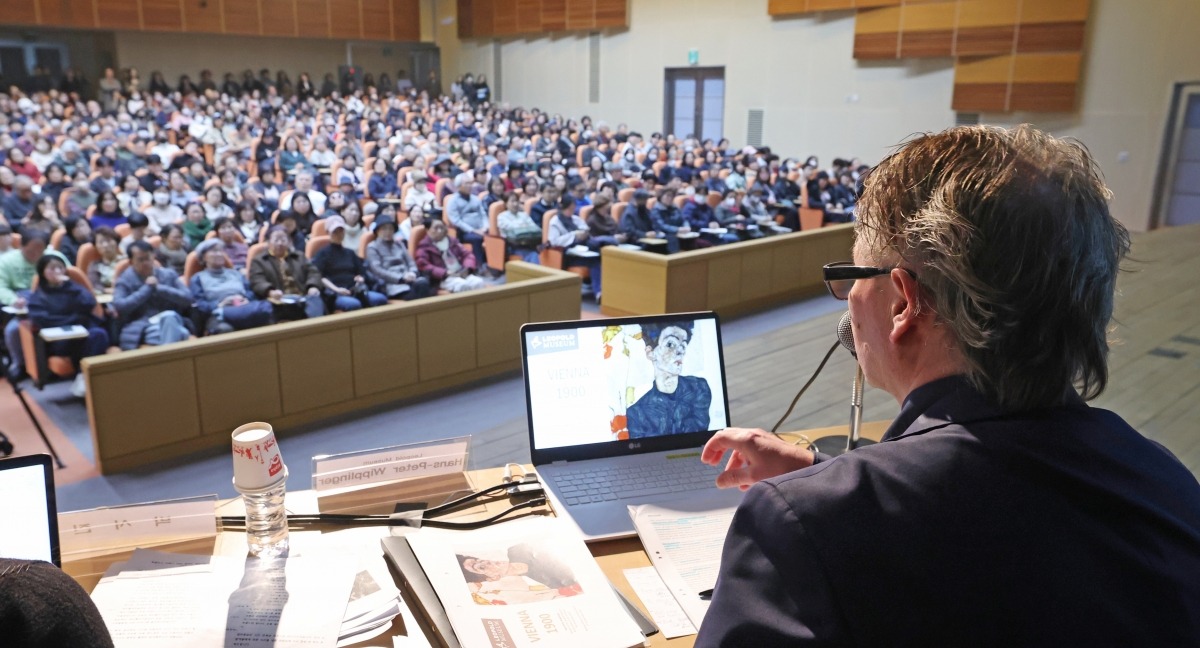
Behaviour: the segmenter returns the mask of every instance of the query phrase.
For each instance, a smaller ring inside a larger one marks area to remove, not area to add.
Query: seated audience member
[[[584,256],[572,254],[570,249],[579,246],[584,246],[588,252],[595,252],[604,244],[593,238],[586,223],[576,213],[575,201],[567,194],[560,202],[559,208],[550,221],[547,239],[550,245],[566,249],[564,257],[564,265],[568,267],[576,266],[588,268],[592,294],[598,300],[601,292],[600,257],[593,255]]]
[[[307,193],[296,193],[290,196],[290,209],[284,210],[280,213],[286,213],[291,215],[295,222],[296,226],[306,239],[311,230],[313,225],[318,218],[313,210],[313,206]]]
[[[151,201],[151,195],[142,189],[137,177],[133,175],[126,175],[121,184],[121,191],[117,195],[120,210],[127,218],[136,212],[142,212]],[[157,234],[157,230],[153,230],[152,234]]]
[[[419,207],[424,214],[437,218],[441,218],[441,210],[437,207],[435,194],[427,187],[426,176],[423,172],[417,171],[413,173],[413,185],[409,190],[404,200],[404,208],[411,213],[414,208]]]
[[[20,248],[9,250],[0,255],[0,305],[17,309],[24,309],[27,305],[28,297],[36,271],[36,263],[45,253],[48,242],[48,238],[44,232],[36,231],[22,237]],[[13,317],[5,324],[4,337],[11,361],[10,372],[17,376],[24,374],[23,354],[20,339],[18,318]]]
[[[134,241],[145,240],[149,232],[150,220],[143,214],[136,212],[129,217],[128,222],[130,233],[121,239],[119,246],[122,255],[127,255],[128,246]]]
[[[512,254],[520,255],[524,261],[536,264],[540,263],[539,256],[539,251],[542,241],[542,229],[540,225],[533,222],[529,215],[520,209],[521,201],[519,194],[509,193],[505,200],[506,209],[497,216],[497,228],[500,235],[505,239],[506,243]]]
[[[69,356],[78,372],[71,387],[71,394],[82,399],[86,390],[83,373],[79,365],[82,358],[104,354],[109,346],[108,334],[92,314],[96,304],[95,298],[83,285],[73,282],[68,276],[65,263],[60,256],[46,254],[40,258],[37,264],[38,285],[28,299],[29,318],[37,328],[61,327],[77,325],[86,328],[88,333],[86,338],[47,342],[46,351],[49,356]]]
[[[0,636],[4,637],[6,646],[17,648],[113,648],[113,642],[101,614],[88,594],[74,579],[61,569],[45,561],[0,558]]]
[[[385,198],[397,198],[399,191],[396,181],[396,175],[387,159],[381,157],[374,160],[371,178],[368,182],[368,192],[371,199],[378,200]]]
[[[474,273],[475,258],[462,247],[457,240],[449,236],[446,224],[440,220],[432,219],[427,222],[427,235],[418,245],[416,251],[416,260],[419,271],[429,278],[432,290],[443,289],[453,293],[484,288],[487,282]]]
[[[714,211],[715,218],[720,227],[724,227],[733,231],[743,240],[761,238],[764,234],[755,222],[750,220],[741,213],[741,207],[737,198],[737,191],[732,189],[725,189],[722,196],[722,200]]]
[[[149,191],[153,191],[160,187],[166,187],[170,190],[170,178],[164,170],[161,157],[157,155],[152,154],[146,157],[146,174],[140,177],[140,183],[145,190]]]
[[[619,225],[612,215],[612,200],[611,193],[607,190],[601,190],[596,192],[591,210],[586,219],[589,230],[593,239],[604,241],[609,240],[614,244],[623,244],[628,242],[628,235],[620,231]]]
[[[327,197],[323,192],[317,190],[314,186],[314,174],[309,171],[302,171],[296,174],[294,192],[286,197],[282,198],[279,206],[281,210],[293,209],[292,202],[298,196],[303,194],[307,199],[315,218],[323,215],[326,207]]]
[[[488,216],[481,200],[470,193],[472,183],[470,179],[461,176],[456,182],[456,192],[445,201],[445,213],[450,225],[456,228],[459,241],[473,246],[476,259],[476,266],[486,270],[486,259],[482,241],[488,229]]]
[[[44,184],[42,187],[42,195],[46,195],[52,198],[57,204],[63,192],[72,188],[71,178],[66,174],[60,166],[51,164],[46,170],[44,178]]]
[[[83,216],[69,216],[64,223],[66,232],[59,242],[58,250],[72,265],[76,263],[79,247],[86,243],[92,242],[92,231],[89,221]]]
[[[291,135],[286,138],[279,153],[279,168],[286,174],[290,172],[296,172],[303,170],[313,171],[315,167],[307,158],[301,150],[300,141],[297,136]]]
[[[735,242],[741,240],[738,231],[720,222],[716,210],[708,203],[707,190],[702,184],[698,190],[693,187],[685,187],[684,191],[688,197],[682,210],[684,218],[695,232],[708,228],[712,229],[723,228],[729,230],[722,234],[702,233],[703,240],[716,244]]]
[[[67,215],[85,215],[89,207],[96,204],[100,196],[91,189],[86,170],[79,170],[73,176],[73,186],[66,191],[65,210]]]
[[[258,180],[248,185],[256,190],[271,211],[280,208],[280,200],[284,187],[276,182],[275,170],[270,168],[261,172]]]
[[[0,218],[0,255],[12,249],[13,245],[13,232],[11,226],[4,220]]]
[[[280,213],[277,218],[277,225],[281,227],[289,237],[293,248],[302,254],[307,242],[307,237],[304,231],[300,229],[295,212],[288,211]]]
[[[627,206],[621,218],[620,225],[620,231],[626,235],[629,242],[635,242],[643,238],[663,238],[663,234],[656,229],[648,204],[650,193],[644,189],[637,189],[634,193],[634,201]]]
[[[347,249],[356,253],[358,252],[363,235],[366,231],[362,221],[361,210],[357,202],[349,202],[342,209],[340,214],[345,222],[345,237],[342,245]]]
[[[375,238],[367,247],[366,262],[371,275],[383,283],[385,295],[390,299],[402,299],[406,301],[428,297],[431,291],[429,280],[419,274],[415,261],[408,253],[407,246],[396,242],[396,224],[393,218],[384,216],[379,218],[373,223]]]
[[[203,206],[207,219],[215,223],[216,219],[225,218],[232,218],[234,214],[229,205],[225,203],[226,199],[224,190],[219,186],[210,186],[204,192],[204,199]]]
[[[774,233],[769,227],[775,223],[763,198],[763,189],[756,184],[747,193],[741,204],[742,210],[746,215],[750,219],[758,225],[767,233]]]
[[[251,262],[249,276],[251,289],[257,298],[278,302],[286,298],[303,301],[303,309],[278,308],[276,318],[283,319],[317,318],[327,313],[322,295],[323,284],[319,271],[301,254],[293,249],[292,238],[283,226],[277,225],[270,228],[267,237],[268,251],[264,254],[260,254]]]
[[[331,215],[340,215],[347,203],[347,196],[339,189],[334,189],[327,195],[326,209],[322,217],[327,217]]]
[[[558,189],[552,184],[547,182],[539,186],[539,199],[532,204],[529,209],[530,218],[541,227],[544,221],[544,217],[546,212],[557,207],[560,196]]]
[[[412,209],[409,213],[409,217],[400,222],[397,229],[397,241],[406,244],[411,238],[412,227],[417,224],[423,224],[426,219],[422,208],[418,206]]]
[[[0,203],[4,216],[14,231],[19,231],[21,222],[33,209],[37,198],[33,191],[33,181],[25,176],[17,176],[13,183],[11,192],[6,195]]]
[[[192,202],[185,207],[185,219],[182,226],[188,248],[193,248],[202,242],[213,227],[212,221],[207,218],[204,207],[199,203]]]
[[[659,191],[656,203],[651,212],[651,218],[655,230],[664,233],[667,241],[668,253],[674,253],[680,251],[680,246],[678,234],[691,232],[691,228],[680,211],[673,203],[675,196],[675,191],[668,186]]]
[[[170,188],[170,202],[181,209],[185,209],[188,204],[195,202],[200,198],[200,194],[192,189],[182,173],[175,171],[170,174],[169,186]]]
[[[253,202],[244,199],[238,206],[236,212],[236,217],[234,223],[246,244],[253,244],[258,242],[264,226],[262,219]]]
[[[273,308],[269,302],[253,300],[246,278],[241,272],[227,265],[228,258],[224,244],[218,239],[210,239],[198,246],[195,253],[203,260],[204,269],[191,277],[190,288],[196,310],[204,320],[207,334],[216,334],[262,326],[273,323]]]
[[[221,218],[214,222],[214,230],[217,234],[216,239],[220,241],[224,249],[226,255],[232,263],[235,269],[240,270],[246,268],[248,249],[248,245],[240,237],[240,232],[231,218]]]
[[[171,224],[179,225],[184,221],[184,211],[178,206],[171,203],[169,189],[165,186],[160,186],[155,188],[151,198],[151,204],[141,211],[148,217],[153,225],[155,233],[161,234],[162,229]]]
[[[330,243],[315,254],[312,262],[319,272],[325,289],[326,305],[328,310],[352,311],[365,307],[381,306],[387,304],[387,296],[368,289],[366,278],[367,270],[363,261],[355,252],[343,247],[346,224],[340,216],[331,216],[325,220]]]
[[[102,226],[96,229],[94,235],[94,245],[100,257],[89,265],[87,272],[88,277],[96,294],[101,295],[113,294],[117,278],[114,273],[117,265],[128,257],[122,253],[120,246],[120,236],[111,228]]]
[[[161,240],[160,244],[155,251],[155,259],[164,267],[173,271],[180,276],[184,274],[188,252],[185,243],[185,237],[180,225],[167,225],[160,234]]]
[[[94,211],[89,218],[92,227],[97,230],[102,227],[115,228],[128,222],[127,217],[119,210],[119,202],[115,194],[110,191],[106,191],[97,197]]]
[[[43,196],[38,198],[30,212],[20,221],[20,232],[25,233],[37,230],[50,234],[64,225],[59,218],[57,207],[53,199],[47,196]]]
[[[144,344],[154,346],[184,340],[190,337],[187,317],[192,301],[191,294],[174,271],[155,267],[152,246],[143,240],[130,245],[130,266],[117,278],[112,304],[119,318],[119,347],[124,350],[134,349]]]

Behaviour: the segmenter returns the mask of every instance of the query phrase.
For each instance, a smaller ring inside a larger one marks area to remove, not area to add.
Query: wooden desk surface
[[[624,595],[645,611],[644,606],[624,576],[624,570],[652,565],[637,537],[589,544],[589,549],[608,578]],[[181,553],[236,555],[245,551],[244,533],[231,531],[218,533],[218,537],[160,547],[156,549]],[[110,564],[128,559],[131,552],[109,555],[86,560],[64,562],[63,569],[90,593]],[[502,467],[470,471],[467,476],[475,490],[500,482],[503,472]],[[508,499],[500,499],[470,509],[459,517],[466,519],[495,515],[509,506]],[[798,438],[802,435],[811,441],[830,435],[846,434],[846,425],[783,433],[784,438]],[[659,633],[649,638],[649,646],[689,647],[694,644],[694,635],[668,640]],[[311,491],[288,492],[288,507],[308,509],[315,500]],[[888,421],[863,423],[862,436],[877,441],[888,426]],[[222,503],[219,507],[219,515],[241,515],[244,511],[240,497]],[[390,637],[384,636],[354,646],[391,646]],[[548,506],[537,510],[544,512],[550,511]]]

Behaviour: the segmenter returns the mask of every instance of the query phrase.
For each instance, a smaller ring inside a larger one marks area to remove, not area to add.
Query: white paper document
[[[659,504],[647,504],[628,507],[637,532],[652,563],[666,585],[696,628],[700,627],[710,602],[700,599],[700,592],[711,589],[715,586],[720,564],[721,552],[736,506],[720,507],[701,498],[696,500],[684,500]]]
[[[624,569],[624,575],[660,631],[667,639],[696,634],[697,630],[665,584],[654,567]]]
[[[118,648],[183,647],[298,647],[335,646],[354,579],[355,563],[325,559],[318,561],[295,557],[280,561],[260,561],[255,559],[172,554],[138,549],[128,562],[114,565],[91,594]]]
[[[623,607],[584,543],[565,520],[539,517],[521,519],[467,532],[424,529],[408,536],[409,543],[444,607],[459,642],[467,648],[535,647],[542,648],[619,648],[643,644],[644,639],[639,628]]]

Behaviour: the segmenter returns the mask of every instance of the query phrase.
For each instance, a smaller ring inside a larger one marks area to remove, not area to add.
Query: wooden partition
[[[602,249],[603,291],[602,313],[615,316],[713,310],[724,316],[731,316],[780,304],[824,290],[821,268],[826,263],[850,259],[854,225],[846,224],[668,255],[606,247]]]
[[[505,286],[341,314],[87,359],[83,362],[88,384],[87,402],[98,470],[105,475],[208,448],[228,446],[232,429],[249,421],[269,421],[282,436],[295,426],[520,370],[519,326],[525,323],[579,318],[581,281],[577,274],[512,261]]]

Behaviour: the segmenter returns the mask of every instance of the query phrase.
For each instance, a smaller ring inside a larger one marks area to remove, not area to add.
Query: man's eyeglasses
[[[887,267],[855,266],[852,261],[845,261],[826,264],[823,268],[824,281],[832,296],[840,300],[847,300],[850,292],[856,280],[861,279],[868,279],[889,274],[892,270],[899,269],[905,270],[913,279],[917,278],[915,272],[910,269],[897,266]]]

